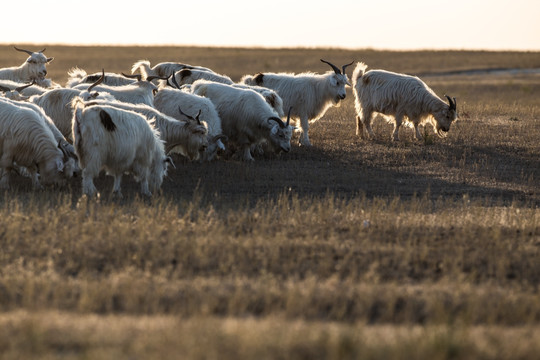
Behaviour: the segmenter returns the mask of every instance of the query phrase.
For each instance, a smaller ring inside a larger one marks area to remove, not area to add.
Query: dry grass
[[[288,155],[258,157],[253,165],[235,161],[194,164],[177,159],[177,169],[165,180],[161,194],[150,200],[138,200],[136,183],[126,178],[122,202],[107,199],[113,182],[104,176],[96,183],[103,195],[99,202],[80,201],[80,179],[75,179],[68,188],[32,193],[28,180],[20,178],[13,191],[0,194],[0,351],[2,358],[129,359],[137,358],[220,359],[258,358],[343,359],[361,358],[432,359],[534,359],[540,349],[540,211],[540,141],[539,76],[477,75],[431,75],[424,78],[437,93],[456,96],[461,117],[444,140],[427,133],[424,143],[412,141],[412,129],[402,129],[401,143],[390,142],[390,125],[375,121],[376,141],[360,141],[354,134],[354,111],[351,97],[339,108],[335,108],[311,127],[312,149],[294,147]],[[478,68],[540,68],[540,53],[444,52],[390,52],[330,50],[267,50],[188,48],[76,48],[48,46],[47,55],[56,57],[49,70],[54,80],[64,84],[67,70],[76,65],[88,70],[128,71],[134,61],[147,57],[153,62],[175,60],[207,66],[238,79],[242,74],[260,71],[326,71],[319,57],[341,64],[356,58],[374,67],[419,74]],[[15,65],[25,58],[8,47],[0,47],[0,66]]]

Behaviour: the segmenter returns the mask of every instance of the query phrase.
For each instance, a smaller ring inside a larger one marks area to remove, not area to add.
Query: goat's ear
[[[54,59],[54,57],[49,57],[51,58],[47,58],[47,63],[49,63],[53,61]]]
[[[58,159],[57,161],[56,159],[56,167],[58,172],[63,172],[64,168],[64,162],[62,160]]]
[[[167,163],[171,165],[173,169],[176,169],[176,167],[171,157],[169,156],[167,156],[164,161],[167,165]]]
[[[258,73],[253,77],[253,81],[254,81],[256,85],[262,85],[264,81],[264,74],[262,73]]]

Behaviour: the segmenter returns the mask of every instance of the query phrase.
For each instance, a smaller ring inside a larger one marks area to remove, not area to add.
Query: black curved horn
[[[456,108],[455,97],[453,102],[452,100],[448,95],[444,95],[448,100],[450,109],[452,110],[456,110]]]
[[[345,72],[346,68],[354,63],[354,61],[353,61],[350,63],[346,64],[342,66],[342,73],[345,74]]]
[[[47,48],[42,48],[44,49],[38,52],[43,53],[46,49]]]
[[[330,65],[336,74],[340,74],[341,76],[341,72],[338,67],[331,63],[325,60],[321,59],[320,60],[320,61],[329,65]]]
[[[175,76],[175,72],[173,71],[172,75],[172,79],[171,80],[173,85],[178,89],[180,89],[180,86],[177,81]]]
[[[276,117],[271,117],[267,120],[270,124],[270,121],[274,121],[278,123],[278,124],[281,128],[285,128],[286,126],[280,118]]]
[[[200,117],[202,110],[201,108],[195,118],[200,126],[201,124],[202,126],[200,119]]]
[[[201,110],[199,110],[199,112],[195,118],[183,112],[180,106],[178,106],[179,113],[184,116],[188,118],[188,120],[190,120],[197,121],[199,125],[201,123],[199,119],[200,113],[201,115]]]
[[[168,77],[165,77],[154,75],[150,76],[149,75],[146,79],[146,81],[152,82],[150,81],[157,79],[164,80],[168,80]]]
[[[90,93],[94,87],[100,84],[104,81],[105,75],[104,69],[102,69],[102,74],[99,79],[94,82],[90,87],[88,87],[87,91]]]
[[[62,140],[59,140],[58,143],[58,147],[61,151],[63,153],[64,161],[65,161],[70,157],[68,152],[67,151],[64,147],[62,143]]]
[[[288,111],[286,126],[289,126],[290,122],[290,116],[292,108],[291,106]]]
[[[212,142],[217,142],[218,140],[222,140],[226,142],[228,141],[228,137],[227,136],[223,134],[218,134],[220,135],[216,135],[212,138]]]
[[[30,55],[31,55],[34,53],[28,50],[18,48],[14,46],[15,50],[22,52],[24,52]]]
[[[137,81],[141,81],[142,77],[142,75],[138,74],[132,74],[134,75],[126,74],[122,72],[121,74],[125,77],[135,79],[137,79]]]
[[[21,92],[21,91],[37,83],[35,81],[34,79],[31,83],[15,88],[15,91],[19,92],[20,94]]]

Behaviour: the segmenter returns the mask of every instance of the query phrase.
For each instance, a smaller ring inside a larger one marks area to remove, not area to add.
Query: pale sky
[[[376,0],[308,1],[274,0],[259,1],[249,0],[150,0],[142,1],[92,0],[84,2],[21,0],[2,2],[2,32],[0,43],[14,45],[28,43],[41,45],[62,44],[103,44],[182,45],[260,47],[322,47],[392,49],[475,49],[498,50],[540,50],[540,0]]]

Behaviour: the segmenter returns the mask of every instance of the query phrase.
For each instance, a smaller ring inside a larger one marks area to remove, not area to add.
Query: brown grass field
[[[176,47],[71,47],[48,45],[46,55],[56,57],[48,68],[51,79],[65,85],[68,70],[76,65],[92,73],[99,70],[128,72],[136,60],[175,61],[206,66],[237,80],[244,74],[262,71],[323,72],[330,69],[319,61],[320,57],[341,65],[356,59],[376,68],[418,75],[438,94],[456,96],[460,117],[445,138],[437,138],[429,128],[423,142],[413,141],[413,129],[402,128],[399,143],[390,142],[391,126],[379,119],[375,121],[376,140],[366,142],[356,137],[352,91],[341,107],[333,108],[309,129],[313,148],[298,147],[296,136],[289,154],[257,156],[253,164],[228,159],[202,164],[175,158],[177,169],[170,171],[159,193],[150,200],[139,199],[137,183],[125,176],[122,201],[108,199],[113,181],[103,175],[96,183],[102,194],[100,201],[81,201],[80,177],[64,188],[32,192],[29,180],[19,177],[11,191],[0,193],[0,359],[516,359],[538,359],[540,343],[540,73],[467,73],[463,71],[483,69],[540,69],[540,52],[425,51],[409,52],[327,49],[255,49]],[[0,47],[0,67],[23,63],[25,56],[5,45]],[[45,46],[16,44],[24,48],[40,49]]]

